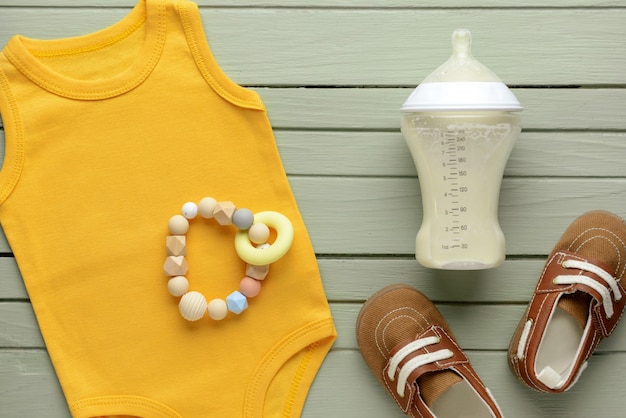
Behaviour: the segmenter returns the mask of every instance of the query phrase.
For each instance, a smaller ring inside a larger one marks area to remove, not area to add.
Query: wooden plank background
[[[516,382],[505,361],[508,342],[530,296],[546,256],[569,222],[588,209],[606,209],[626,217],[626,2],[618,0],[491,0],[487,1],[445,0],[199,0],[205,28],[214,54],[226,73],[239,83],[257,90],[265,100],[286,170],[312,238],[339,335],[319,373],[305,405],[303,417],[399,417],[403,416],[368,371],[355,345],[354,323],[361,305],[368,296],[386,284],[401,282],[416,286],[435,301],[508,417],[624,417],[626,412],[623,384],[626,374],[626,328],[619,328],[611,339],[603,342],[577,386],[561,396],[538,394]],[[502,187],[499,216],[507,241],[507,261],[497,269],[473,272],[446,272],[421,268],[413,258],[414,238],[421,219],[420,191],[414,167],[399,130],[399,107],[412,88],[450,55],[450,32],[460,26],[472,30],[475,56],[509,84],[525,107],[522,132],[507,166]],[[5,238],[0,237],[0,417],[69,417],[69,413],[51,365],[17,267]],[[131,0],[0,0],[0,46],[16,33],[38,38],[66,37],[91,32],[118,21],[135,3]],[[0,142],[5,140],[0,123]]]

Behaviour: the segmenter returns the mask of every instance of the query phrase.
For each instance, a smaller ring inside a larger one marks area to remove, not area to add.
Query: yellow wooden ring
[[[247,230],[241,230],[237,232],[235,239],[235,248],[238,255],[245,262],[252,265],[268,265],[278,260],[285,255],[293,243],[294,233],[293,227],[288,218],[280,213],[272,211],[265,211],[254,214],[254,222],[265,224],[275,230],[277,235],[275,240],[269,247],[263,248],[258,248],[252,245],[249,239]]]

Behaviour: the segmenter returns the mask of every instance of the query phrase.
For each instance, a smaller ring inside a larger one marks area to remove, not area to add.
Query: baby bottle
[[[486,269],[498,266],[505,259],[505,239],[498,221],[498,208],[500,187],[505,165],[521,128],[518,113],[523,108],[514,95],[495,74],[475,59],[471,53],[471,35],[468,30],[460,29],[452,33],[452,57],[431,74],[415,89],[402,106],[402,132],[416,166],[420,185],[423,210],[423,220],[416,238],[416,258],[422,266],[439,269],[462,270]]]

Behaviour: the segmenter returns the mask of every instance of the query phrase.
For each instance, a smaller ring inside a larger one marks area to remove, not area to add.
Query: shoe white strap
[[[581,275],[559,275],[552,281],[556,284],[583,284],[593,289],[601,295],[604,310],[608,320],[612,317],[614,312],[612,302],[611,293],[607,287],[588,277]],[[621,300],[621,294],[616,279],[603,269],[593,264],[582,261],[569,259],[563,262],[564,268],[573,268],[593,273],[608,284],[613,293],[613,298],[617,301]]]
[[[400,397],[404,397],[405,388],[409,375],[420,367],[428,364],[447,359],[452,357],[453,353],[448,349],[444,349],[433,352],[419,355],[409,360],[401,368],[398,374],[397,392]],[[433,336],[415,340],[404,346],[390,358],[389,365],[387,373],[390,380],[394,381],[395,372],[398,366],[406,357],[412,353],[428,346],[440,343],[441,339],[437,336]]]

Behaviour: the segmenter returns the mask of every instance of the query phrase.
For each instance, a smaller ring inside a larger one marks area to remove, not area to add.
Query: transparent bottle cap
[[[402,107],[402,112],[427,111],[491,110],[514,111],[521,111],[523,108],[515,96],[497,75],[473,57],[471,50],[471,35],[469,31],[464,29],[456,29],[452,35],[452,55],[447,61],[428,76],[412,93],[404,103]]]

